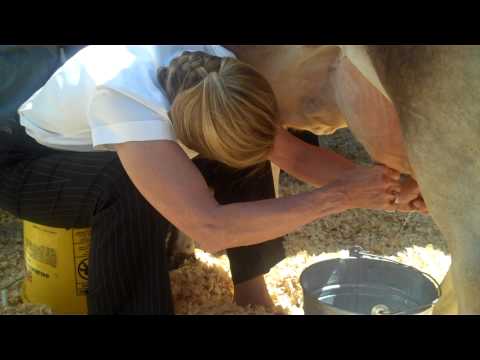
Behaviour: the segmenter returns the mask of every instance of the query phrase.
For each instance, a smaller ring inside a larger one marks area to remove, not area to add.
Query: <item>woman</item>
[[[237,303],[272,305],[262,276],[285,256],[280,237],[317,219],[352,208],[397,209],[396,196],[401,190],[398,172],[382,167],[362,168],[333,153],[308,146],[281,128],[277,122],[277,103],[269,83],[251,67],[239,61],[233,53],[218,45],[167,45],[163,46],[90,46],[80,51],[62,66],[18,111],[20,126],[1,135],[8,145],[0,172],[0,206],[21,218],[52,226],[65,227],[93,227],[89,266],[88,310],[90,314],[111,313],[173,314],[164,242],[172,224],[195,240],[198,246],[210,252],[226,250],[230,259]],[[284,165],[291,174],[321,187],[313,192],[275,200],[271,171],[265,164],[269,161]],[[322,168],[309,171],[298,160],[313,157]]]

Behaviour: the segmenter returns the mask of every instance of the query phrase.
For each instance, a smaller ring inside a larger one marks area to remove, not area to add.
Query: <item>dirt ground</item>
[[[448,270],[451,261],[445,241],[430,217],[415,213],[409,215],[365,210],[353,210],[326,218],[311,224],[287,236],[285,246],[288,257],[272,269],[266,276],[267,286],[277,308],[273,309],[238,307],[232,303],[233,288],[230,277],[228,260],[225,255],[213,256],[196,249],[196,260],[191,260],[178,269],[171,272],[172,287],[177,314],[273,314],[281,312],[294,315],[303,315],[302,291],[299,282],[299,276],[307,266],[321,260],[346,255],[348,248],[359,244],[367,251],[388,257],[417,268],[432,275],[438,282],[442,281]],[[50,309],[43,305],[21,304],[20,289],[24,272],[23,243],[20,222],[5,213],[0,213],[0,289],[8,289],[8,306],[0,306],[0,314],[50,314]],[[369,163],[369,158],[361,146],[352,137],[348,130],[343,130],[332,136],[320,138],[321,145],[328,147],[360,163]],[[286,196],[310,189],[309,187],[284,174],[281,178],[281,196]]]

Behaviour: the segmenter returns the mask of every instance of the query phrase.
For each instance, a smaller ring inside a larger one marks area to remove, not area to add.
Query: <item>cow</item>
[[[308,130],[320,135],[329,134],[342,127],[348,127],[375,161],[409,175],[416,180],[433,219],[447,240],[453,263],[442,285],[443,295],[434,310],[434,314],[480,314],[480,191],[480,80],[480,46],[466,45],[224,45],[242,60],[255,67],[271,83],[278,100],[281,123],[286,127]]]

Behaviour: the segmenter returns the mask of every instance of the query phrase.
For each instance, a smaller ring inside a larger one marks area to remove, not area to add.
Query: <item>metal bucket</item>
[[[432,313],[433,307],[440,297],[440,286],[431,276],[416,269],[384,258],[366,253],[360,248],[352,248],[350,252],[350,258],[328,260],[312,265],[303,272],[300,279],[304,297],[304,310],[306,315],[428,315]]]

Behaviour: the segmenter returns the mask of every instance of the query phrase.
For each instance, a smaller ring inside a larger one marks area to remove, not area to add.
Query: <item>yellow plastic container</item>
[[[25,302],[49,305],[55,314],[87,314],[86,294],[88,282],[88,258],[91,235],[91,229],[69,229],[53,228],[24,221],[24,240],[26,275],[23,287],[23,298]]]

